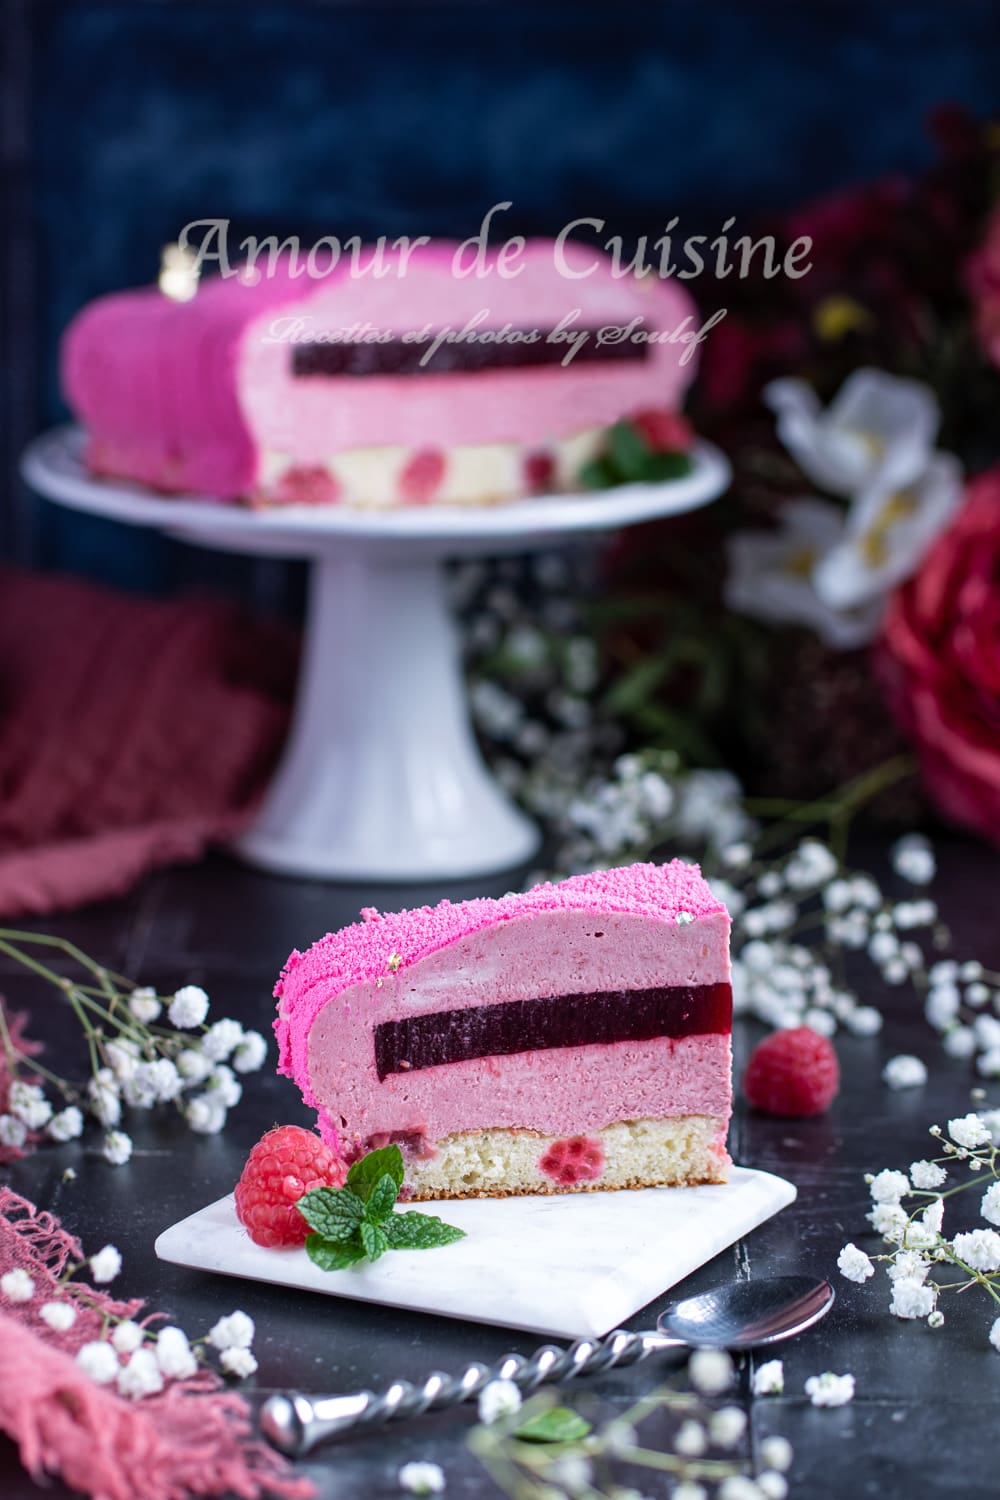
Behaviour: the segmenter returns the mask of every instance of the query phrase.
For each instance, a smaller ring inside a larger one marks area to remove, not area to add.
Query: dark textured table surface
[[[832,1497],[987,1497],[1000,1491],[995,1445],[1000,1359],[985,1340],[992,1317],[982,1293],[946,1302],[947,1325],[939,1331],[889,1318],[884,1275],[862,1288],[843,1282],[834,1269],[837,1251],[850,1238],[873,1248],[863,1235],[867,1196],[861,1174],[928,1154],[926,1127],[969,1109],[970,1065],[945,1059],[911,989],[880,991],[873,984],[863,997],[885,1009],[887,1027],[874,1039],[837,1038],[845,1083],[829,1115],[805,1122],[782,1122],[754,1115],[738,1104],[730,1144],[736,1161],[784,1174],[798,1185],[798,1202],[686,1282],[691,1290],[729,1278],[801,1270],[829,1276],[838,1284],[838,1303],[824,1323],[783,1349],[787,1388],[783,1398],[749,1399],[749,1360],[740,1367],[740,1397],[751,1409],[750,1444],[773,1432],[785,1433],[796,1449],[790,1494],[816,1500]],[[143,1296],[194,1334],[237,1305],[256,1319],[259,1375],[244,1388],[254,1402],[272,1389],[347,1390],[499,1356],[512,1347],[528,1353],[540,1340],[510,1332],[214,1277],[156,1262],[151,1247],[160,1230],[232,1189],[249,1147],[271,1123],[308,1120],[294,1087],[267,1066],[249,1085],[223,1136],[199,1138],[171,1120],[136,1128],[136,1153],[127,1167],[105,1165],[94,1142],[47,1148],[0,1173],[12,1186],[53,1211],[93,1250],[110,1239],[123,1251],[125,1267],[114,1291]],[[186,981],[205,985],[215,1011],[267,1031],[273,980],[288,951],[353,918],[361,905],[393,906],[476,893],[500,894],[510,883],[432,890],[351,889],[268,878],[218,857],[196,868],[152,876],[132,897],[43,925],[71,938],[110,966],[167,990]],[[463,1409],[328,1449],[305,1465],[323,1497],[358,1500],[397,1495],[396,1471],[408,1459],[429,1458],[443,1464],[452,1497],[498,1494],[463,1445],[474,1414]],[[941,844],[936,894],[961,954],[1000,967],[996,854],[958,839]],[[28,1005],[54,1059],[77,1042],[57,999],[5,964],[0,984],[14,1006]],[[658,1382],[660,1374],[648,1363],[588,1382],[586,1389],[598,1415],[609,1415]],[[826,1370],[854,1372],[858,1390],[853,1404],[834,1410],[812,1409],[802,1392],[807,1376]],[[883,1060],[901,1051],[918,1053],[932,1068],[926,1087],[893,1094],[879,1082]],[[21,1500],[39,1493],[19,1468],[13,1445],[0,1437],[0,1496]],[[737,1071],[759,1028],[737,1025]],[[643,1483],[648,1495],[667,1495],[667,1481],[654,1475]],[[656,1303],[632,1322],[646,1327],[659,1309]],[[54,1500],[69,1494],[55,1481],[45,1491]],[[68,1165],[78,1168],[74,1183],[60,1180]]]

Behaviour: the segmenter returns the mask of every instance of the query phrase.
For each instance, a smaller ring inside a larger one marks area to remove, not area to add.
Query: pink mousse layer
[[[554,440],[617,421],[644,408],[676,406],[694,371],[694,360],[681,366],[685,343],[650,344],[646,360],[442,375],[294,378],[289,371],[292,344],[268,341],[276,317],[304,316],[310,334],[368,322],[399,335],[429,324],[459,328],[483,309],[489,310],[481,328],[556,326],[565,313],[580,309],[576,327],[624,326],[640,315],[646,330],[672,332],[694,315],[691,300],[675,283],[655,278],[615,280],[607,260],[587,279],[573,280],[557,273],[551,244],[532,241],[523,253],[523,274],[511,280],[452,276],[453,245],[427,246],[413,255],[405,276],[353,277],[338,268],[325,280],[291,279],[283,262],[275,275],[248,286],[239,277],[206,279],[190,303],[171,302],[154,287],[107,295],[88,305],[71,324],[62,346],[62,380],[66,401],[90,433],[89,461],[96,471],[126,477],[169,491],[190,491],[230,500],[255,492],[266,450],[307,466],[349,448],[390,445],[416,448]],[[594,250],[570,245],[564,255],[568,266],[583,269],[602,259]]]
[[[365,921],[326,937],[304,954],[293,952],[277,987],[280,1070],[296,1079],[307,1102],[317,1108],[324,1137],[353,1149],[377,1135],[414,1134],[432,1143],[453,1132],[491,1127],[528,1128],[555,1135],[599,1128],[616,1120],[706,1112],[727,1119],[730,1111],[730,1036],[706,1035],[532,1051],[377,1077],[372,1036],[373,1025],[415,1014],[598,990],[708,984],[729,981],[728,916],[694,867],[676,860],[667,866],[641,865],[579,877],[494,901],[484,900],[382,916],[368,911]],[[690,913],[694,921],[677,924],[679,913]]]

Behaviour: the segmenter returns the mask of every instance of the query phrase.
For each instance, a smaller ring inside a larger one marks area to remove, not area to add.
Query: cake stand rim
[[[515,541],[527,548],[550,537],[580,532],[606,532],[703,508],[725,492],[731,477],[730,463],[715,445],[700,440],[693,450],[694,470],[681,479],[616,486],[612,490],[527,499],[486,506],[431,505],[378,509],[291,506],[261,511],[196,496],[161,497],[131,482],[95,478],[82,466],[83,429],[69,424],[48,429],[30,441],[21,458],[21,476],[37,492],[55,503],[126,524],[154,527],[196,543],[233,550],[261,550],[310,556],[330,545],[397,543],[466,548],[481,542],[485,551]]]

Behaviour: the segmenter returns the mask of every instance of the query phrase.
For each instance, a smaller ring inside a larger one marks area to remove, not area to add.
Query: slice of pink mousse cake
[[[361,922],[322,939],[305,953],[293,952],[277,985],[280,1070],[294,1079],[318,1114],[322,1136],[348,1157],[397,1141],[406,1161],[406,1188],[414,1198],[496,1196],[725,1181],[729,1160],[724,1143],[731,1110],[731,1000],[728,914],[694,866],[676,860],[666,865],[640,864],[537,886],[527,893],[388,914],[365,910]]]

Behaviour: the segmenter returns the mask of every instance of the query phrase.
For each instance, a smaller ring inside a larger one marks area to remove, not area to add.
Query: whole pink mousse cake
[[[724,1181],[729,1160],[725,1143],[731,1108],[731,998],[728,914],[695,867],[677,860],[598,872],[502,897],[387,914],[366,909],[361,922],[324,937],[305,953],[293,952],[276,987],[279,1070],[294,1079],[317,1114],[322,1137],[349,1159],[393,1141],[404,1151],[407,1192],[415,1198],[524,1194]]]
[[[488,256],[485,276],[455,274],[457,246],[439,243],[416,249],[404,261],[385,255],[386,274],[354,274],[346,261],[318,280],[286,257],[242,273],[204,278],[192,300],[179,303],[152,286],[103,296],[82,309],[64,335],[61,366],[65,400],[88,433],[87,463],[97,475],[136,481],[164,492],[262,504],[390,506],[427,503],[480,504],[572,488],[584,466],[602,451],[610,425],[634,415],[676,412],[692,375],[693,303],[677,284],[652,275],[616,277],[607,256],[571,243],[557,254],[552,243],[532,240],[523,248],[517,276],[504,279]],[[585,334],[572,354],[570,338]]]

